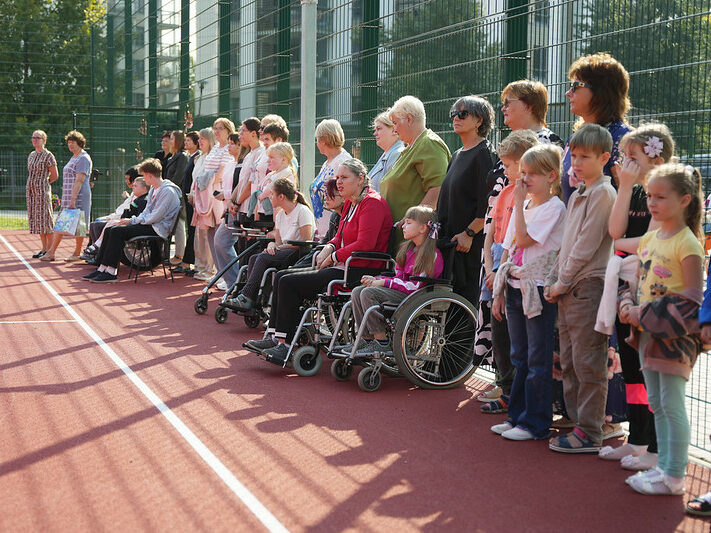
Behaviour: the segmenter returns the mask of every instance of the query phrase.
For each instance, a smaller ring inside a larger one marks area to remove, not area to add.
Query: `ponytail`
[[[667,181],[675,192],[681,196],[686,195],[690,195],[690,202],[686,208],[684,214],[684,219],[686,224],[699,239],[703,238],[702,228],[703,204],[701,182],[702,178],[699,170],[691,166],[687,165],[668,163],[659,166],[653,169],[650,173],[649,179],[650,183],[653,179],[663,179]]]
[[[310,208],[310,207],[302,193],[297,190],[293,182],[287,178],[278,178],[270,185],[275,194],[279,195],[283,195],[290,201],[295,201],[298,203],[305,205]]]

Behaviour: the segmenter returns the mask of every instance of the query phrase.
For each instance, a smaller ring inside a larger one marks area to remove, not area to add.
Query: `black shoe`
[[[194,277],[195,273],[196,275],[196,270],[195,270],[191,268],[186,268],[184,272],[185,275],[190,277]]]
[[[86,260],[86,264],[93,266],[100,266],[97,258],[95,256],[94,258],[88,259]]]
[[[278,345],[272,348],[263,351],[266,361],[276,364],[283,367],[286,360],[289,349],[287,345],[283,343],[279,343]]]
[[[276,347],[279,343],[277,341],[270,337],[264,339],[247,341],[245,344],[245,346],[256,351],[261,352],[261,351]]]
[[[186,272],[186,268],[181,265],[179,265],[174,267],[173,267],[170,269],[173,273],[178,274],[185,274]]]
[[[95,283],[111,283],[119,281],[116,275],[112,275],[105,271],[103,272],[99,272],[97,276],[89,280]]]
[[[86,275],[82,276],[82,278],[88,280],[92,280],[98,276],[101,273],[98,269]]]
[[[37,259],[42,257],[43,256],[47,253],[45,250],[43,250],[37,253],[32,255],[32,259],[33,258]]]

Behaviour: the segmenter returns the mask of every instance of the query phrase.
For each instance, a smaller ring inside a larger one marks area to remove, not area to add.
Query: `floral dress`
[[[50,151],[44,149],[40,152],[34,151],[28,155],[28,178],[26,186],[26,196],[30,234],[51,234],[53,226],[51,199],[51,188],[49,182],[49,169],[53,166],[57,166],[56,159]]]

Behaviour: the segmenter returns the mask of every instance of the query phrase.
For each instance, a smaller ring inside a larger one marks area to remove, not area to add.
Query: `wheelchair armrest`
[[[315,247],[320,245],[320,241],[306,241],[292,240],[288,240],[284,242],[287,244],[292,245],[300,247]]]
[[[163,242],[167,240],[166,239],[158,235],[138,235],[126,240],[126,242],[137,242],[143,240],[155,240]]]
[[[393,271],[384,271],[380,273],[379,276],[384,277],[394,277],[396,273]]]
[[[273,229],[274,227],[274,222],[270,221],[257,221],[259,220],[250,222],[252,228],[257,229],[267,230],[268,231]]]
[[[423,276],[411,276],[409,279],[410,281],[423,282],[428,285],[452,285],[452,281],[447,279],[441,278],[434,278]]]
[[[389,254],[380,252],[361,251],[351,252],[351,257],[362,259],[383,260],[385,261],[393,259]]]

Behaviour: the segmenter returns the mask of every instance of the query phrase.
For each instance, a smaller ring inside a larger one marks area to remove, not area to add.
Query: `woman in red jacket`
[[[371,189],[366,167],[360,160],[352,158],[343,162],[339,167],[336,178],[339,192],[345,201],[337,234],[316,257],[316,270],[302,270],[286,273],[276,278],[273,289],[271,316],[266,338],[259,340],[250,341],[246,344],[253,350],[266,353],[272,361],[285,361],[289,346],[302,315],[297,311],[304,300],[314,298],[325,289],[330,281],[343,278],[345,263],[352,253],[358,251],[387,252],[393,220],[388,204],[378,193]],[[367,261],[353,260],[349,265],[349,271],[354,273],[354,280],[371,271]]]

